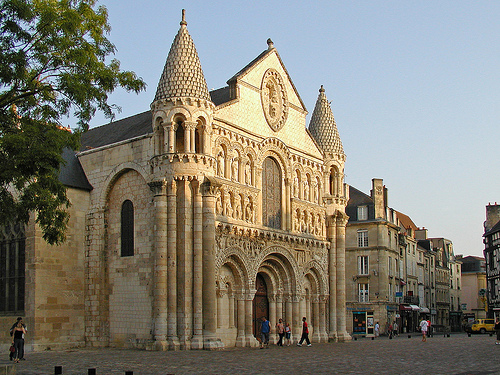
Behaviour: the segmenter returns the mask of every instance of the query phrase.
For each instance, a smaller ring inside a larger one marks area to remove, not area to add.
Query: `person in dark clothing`
[[[26,332],[25,328],[23,326],[22,321],[18,321],[17,325],[16,326],[13,331],[13,336],[12,345],[13,345],[15,349],[14,356],[14,360],[17,364],[18,363],[21,357],[22,352],[24,352],[24,347],[23,349],[24,343],[24,335]]]
[[[261,333],[262,339],[261,345],[260,347],[262,350],[265,346],[265,348],[269,348],[270,328],[270,322],[265,318],[267,317],[262,317]]]
[[[14,329],[15,329],[19,322],[21,322],[22,325],[25,330],[25,334],[27,331],[27,329],[22,317],[18,317],[16,321],[12,326],[10,329],[10,335],[13,336]],[[22,345],[21,350],[19,354],[19,360],[25,360],[24,355],[24,335],[23,333],[22,340]],[[10,361],[14,359],[15,352],[10,352],[9,357]]]
[[[307,344],[307,346],[312,346],[312,344],[311,344],[308,336],[309,334],[308,325],[306,321],[306,317],[303,317],[302,320],[303,321],[302,334],[301,338],[297,346],[302,346],[303,341],[305,340]]]

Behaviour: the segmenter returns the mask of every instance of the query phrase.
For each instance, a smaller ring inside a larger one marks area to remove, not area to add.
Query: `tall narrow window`
[[[133,203],[129,200],[123,201],[121,212],[121,257],[134,256],[134,210]]]
[[[277,162],[273,158],[269,157],[264,160],[262,175],[262,221],[263,225],[269,227],[277,229],[281,229],[281,219],[282,197],[282,181],[280,168]]]
[[[367,283],[359,283],[358,286],[358,294],[359,302],[369,302],[369,284]]]
[[[358,256],[358,274],[361,275],[365,275],[369,274],[369,257],[367,256]]]
[[[175,134],[175,152],[179,152],[180,153],[185,152],[184,147],[184,127],[182,121],[178,121],[177,124],[177,128]]]
[[[358,247],[368,247],[368,231],[366,230],[359,230],[357,231]]]
[[[25,238],[24,225],[18,224],[13,225],[9,224],[0,228],[0,312],[22,314],[24,310],[25,284]]]

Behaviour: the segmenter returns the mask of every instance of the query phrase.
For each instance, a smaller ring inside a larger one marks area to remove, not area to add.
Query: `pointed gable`
[[[185,20],[185,14],[183,9],[183,17],[180,24],[181,26],[171,46],[163,72],[158,85],[154,101],[166,99],[187,98],[201,99],[210,101],[210,97],[198,55],[193,41],[187,29],[187,23]]]
[[[271,40],[268,40],[268,48],[227,81],[229,86],[212,92],[212,97],[217,106],[214,118],[251,134],[258,135],[260,139],[276,138],[295,150],[317,158],[323,158],[322,152],[306,128],[306,120],[307,110],[294,85],[291,78]]]
[[[326,152],[337,154],[344,154],[343,146],[341,141],[332,111],[324,90],[323,86],[321,86],[319,95],[310,121],[309,130],[314,138],[322,149]]]

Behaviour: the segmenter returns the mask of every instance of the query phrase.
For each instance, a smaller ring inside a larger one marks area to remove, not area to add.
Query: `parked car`
[[[494,319],[477,319],[467,324],[465,328],[466,332],[471,333],[480,333],[493,332],[494,330],[494,326],[495,324]]]

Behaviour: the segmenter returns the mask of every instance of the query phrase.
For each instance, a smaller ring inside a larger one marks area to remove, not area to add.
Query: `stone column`
[[[245,300],[243,294],[237,296],[237,332],[236,347],[246,347],[245,336]]]
[[[291,183],[289,178],[285,178],[285,192],[284,196],[285,202],[285,209],[283,217],[284,223],[285,223],[284,228],[286,230],[290,230],[292,229],[291,210]]]
[[[173,121],[169,126],[167,126],[168,137],[165,139],[168,139],[168,147],[167,149],[169,153],[172,153],[176,151],[175,148],[175,132],[177,128],[177,123],[176,125]]]
[[[326,297],[324,296],[320,296],[319,305],[319,323],[320,325],[319,330],[320,342],[327,342],[328,340],[328,336],[326,324]]]
[[[168,310],[167,305],[167,207],[166,180],[149,183],[149,186],[154,195],[153,199],[154,203],[154,258],[155,262],[154,267],[154,287],[153,296],[154,332],[155,346],[157,350],[168,350],[167,337],[167,314]]]
[[[177,314],[178,324],[178,331],[181,348],[188,350],[191,348],[191,340],[193,333],[193,198],[190,183],[190,177],[183,177],[183,180],[178,180],[178,212],[177,219],[178,223],[177,228],[177,252],[178,304],[179,302]]]
[[[268,319],[270,323],[270,344],[274,344],[276,342],[273,328],[274,328],[277,322],[276,316],[277,316],[276,300],[275,295],[268,295],[269,307],[269,315]]]
[[[217,328],[219,329],[223,327],[223,321],[224,323],[223,316],[223,298],[225,294],[226,291],[223,289],[219,289],[217,292]]]
[[[329,216],[326,221],[327,228],[327,238],[330,243],[328,258],[329,294],[329,330],[328,337],[330,341],[338,341],[337,330],[337,274],[336,269],[337,265],[336,250],[336,235],[337,237],[336,228],[336,221],[334,216]]]
[[[337,246],[336,258],[337,266],[337,318],[338,322],[337,331],[339,341],[347,341],[351,340],[351,336],[347,333],[346,326],[346,294],[345,287],[346,289],[345,270],[345,236],[347,220],[347,216],[343,212],[338,212],[337,217],[337,236],[336,240]]]
[[[292,299],[292,334],[296,341],[300,340],[300,339],[302,332],[302,317],[300,314],[300,297],[298,296],[293,296]]]
[[[319,299],[317,296],[313,297],[311,302],[312,306],[312,320],[311,322],[313,326],[313,338],[315,342],[321,342],[320,329],[320,318],[319,303]]]
[[[235,301],[235,297],[234,292],[230,292],[229,297],[229,328],[234,328],[235,326],[234,315]]]
[[[258,342],[253,336],[253,298],[255,294],[255,290],[246,295],[245,306],[245,338],[246,346],[253,347],[257,346]]]
[[[170,350],[177,350],[180,346],[177,334],[177,241],[177,183],[174,179],[167,183],[167,294],[167,303],[168,307],[167,320],[167,336],[168,346]]]
[[[288,296],[285,296],[285,321],[289,323],[292,330],[292,333],[294,334],[297,332],[294,330],[298,329],[293,325],[293,317],[292,300],[290,295],[286,295]]]
[[[201,153],[201,150],[196,150],[196,128],[197,124],[195,121],[194,123],[190,123],[190,130],[189,128],[191,140],[190,142],[191,144],[191,152],[195,153],[196,152]]]
[[[285,318],[283,310],[283,297],[281,293],[276,295],[276,323],[278,322],[280,318],[283,320],[285,320]]]
[[[167,126],[163,126],[163,123],[160,131],[163,131],[163,145],[161,145],[162,151],[161,149],[161,154],[167,153],[169,149],[169,127]]]
[[[216,337],[216,283],[215,260],[215,199],[216,191],[221,185],[210,179],[206,178],[205,182],[202,184],[203,204],[203,276],[203,285],[202,289],[203,297],[203,314],[204,336],[204,349],[212,350],[222,347],[222,342]]]
[[[203,349],[203,299],[202,295],[203,281],[203,244],[202,240],[203,232],[202,223],[203,219],[203,215],[202,211],[203,207],[202,196],[200,190],[200,182],[196,180],[192,182],[194,198],[193,225],[193,311],[193,336],[191,345],[193,349]]]
[[[186,121],[183,125],[184,125],[184,152],[187,153],[191,152],[191,128],[190,123]]]

